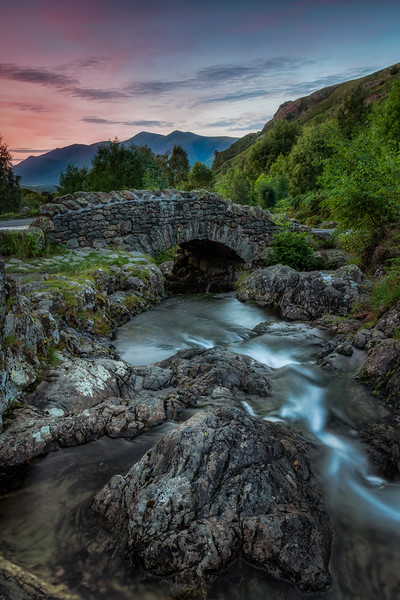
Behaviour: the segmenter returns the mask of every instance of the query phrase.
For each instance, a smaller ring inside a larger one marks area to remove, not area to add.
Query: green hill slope
[[[226,173],[229,168],[239,165],[245,158],[251,146],[259,139],[279,120],[296,121],[305,125],[327,120],[332,116],[341,105],[345,96],[360,84],[366,87],[367,93],[366,104],[385,98],[394,80],[400,78],[400,62],[396,64],[361,78],[334,85],[317,91],[307,96],[283,103],[278,109],[273,118],[267,122],[260,132],[248,134],[237,141],[225,150],[216,154],[212,168],[215,173]]]

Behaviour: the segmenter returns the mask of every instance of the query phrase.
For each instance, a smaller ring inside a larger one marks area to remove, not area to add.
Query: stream
[[[316,363],[316,357],[329,335],[308,325],[283,321],[272,311],[236,301],[233,294],[176,296],[137,316],[119,330],[115,343],[122,358],[134,365],[143,365],[162,360],[184,348],[220,346],[231,351],[248,355],[273,367],[271,398],[251,402],[245,396],[237,401],[237,406],[248,413],[265,419],[285,422],[311,433],[315,439],[314,470],[325,492],[334,532],[331,569],[335,582],[330,590],[314,594],[304,594],[286,582],[273,580],[265,572],[252,568],[240,560],[216,579],[210,590],[209,598],[215,600],[292,600],[304,598],[335,600],[394,600],[400,597],[400,486],[388,483],[377,477],[356,437],[356,430],[370,423],[391,418],[389,414],[354,377],[363,360],[363,352],[355,350],[351,357],[338,357],[336,365],[339,369],[321,369]],[[176,424],[167,423],[132,440],[103,438],[95,442],[49,454],[31,467],[21,487],[0,497],[0,544],[3,555],[55,584],[64,583],[84,600],[163,600],[169,597],[167,587],[160,581],[116,559],[100,565],[91,560],[90,541],[98,527],[87,510],[93,495],[116,473],[124,474],[157,440]],[[209,409],[233,402],[222,393],[185,412],[183,419],[197,411]]]

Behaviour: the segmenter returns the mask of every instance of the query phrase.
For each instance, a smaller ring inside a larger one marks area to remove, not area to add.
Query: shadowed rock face
[[[237,268],[242,265],[243,261],[238,254],[228,247],[219,243],[196,240],[186,243],[182,243],[181,248],[175,255],[172,269],[164,275],[166,289],[173,292],[224,292],[233,290],[237,275]]]
[[[347,315],[354,304],[366,290],[368,284],[359,268],[353,265],[346,266],[334,271],[297,272],[289,266],[275,265],[264,269],[255,271],[241,285],[237,294],[238,299],[242,301],[252,300],[257,304],[264,306],[271,306],[280,310],[283,317],[292,320],[312,320],[321,317],[327,313],[343,316]]]
[[[106,527],[124,548],[129,559],[138,557],[146,570],[167,578],[178,586],[179,592],[193,593],[205,588],[212,575],[224,568],[240,555],[255,566],[267,569],[274,576],[287,579],[305,590],[316,590],[326,587],[331,580],[328,568],[331,543],[331,533],[328,516],[323,506],[321,493],[311,471],[306,454],[308,444],[303,437],[284,426],[251,417],[235,409],[222,408],[211,412],[197,414],[177,429],[169,433],[131,469],[125,477],[116,474],[94,499],[91,509],[101,516]]]

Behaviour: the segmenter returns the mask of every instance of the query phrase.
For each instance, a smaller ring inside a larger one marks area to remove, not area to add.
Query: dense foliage
[[[12,157],[7,144],[3,140],[2,136],[0,136],[0,213],[6,213],[11,211],[16,212],[20,209],[22,198],[22,194],[19,185],[19,177],[14,175],[12,168]]]
[[[301,126],[298,121],[276,120],[274,124],[226,174],[217,176],[216,189],[237,203],[255,205],[280,213],[285,212],[291,216],[314,226],[323,220],[330,219],[337,221],[343,230],[352,230],[347,239],[357,239],[358,250],[378,239],[386,227],[398,221],[400,204],[400,82],[394,80],[387,96],[371,105],[366,103],[367,91],[360,85],[352,88],[334,115],[327,118],[314,119],[313,124]]]
[[[310,244],[307,234],[303,233],[297,233],[288,229],[284,229],[273,237],[272,250],[268,257],[269,264],[280,264],[287,265],[297,270],[310,270],[319,266],[317,261],[314,256],[313,248]]]
[[[171,154],[157,155],[147,146],[125,146],[116,139],[100,145],[92,161],[91,170],[86,167],[81,168],[70,164],[61,175],[57,189],[60,195],[72,193],[79,191],[102,191],[106,192],[123,189],[156,189],[177,188],[187,190],[199,188],[212,189],[214,176],[210,169],[204,164],[197,162],[190,168],[187,152],[180,146],[174,146]]]

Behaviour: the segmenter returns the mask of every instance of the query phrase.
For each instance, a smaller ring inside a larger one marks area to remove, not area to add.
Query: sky
[[[142,131],[166,134],[176,129],[204,135],[226,135],[238,137],[261,129],[284,101],[295,99],[327,86],[363,76],[400,61],[400,0],[274,0],[220,0],[147,0],[69,0],[65,3],[54,0],[0,0],[0,134],[11,150],[15,164],[30,155],[36,155],[74,143],[91,143],[116,138],[125,140]]]

